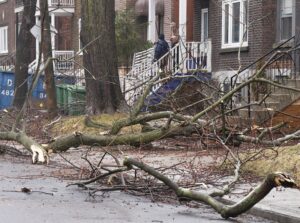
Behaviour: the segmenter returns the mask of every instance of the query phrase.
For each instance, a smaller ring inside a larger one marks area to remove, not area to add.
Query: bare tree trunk
[[[84,66],[86,69],[85,74],[87,95],[86,96],[88,113],[92,114],[107,113],[112,113],[125,104],[121,91],[117,66],[117,57],[115,35],[115,2],[110,0],[81,0],[82,10],[82,23],[81,38],[83,45],[85,48],[83,59]]]
[[[15,74],[16,72],[15,81],[15,95],[13,104],[16,108],[21,109],[25,101],[28,87],[27,88],[28,66],[31,62],[30,59],[32,58],[30,46],[33,39],[33,37],[30,32],[30,28],[31,29],[35,23],[36,0],[23,0],[24,9],[22,18],[22,22],[19,33],[17,36],[16,57]]]
[[[51,34],[50,27],[50,19],[48,7],[48,2],[46,1],[40,1],[40,5],[42,29],[43,41],[41,45],[41,47],[43,54],[44,60],[45,62],[48,58],[52,58]],[[51,63],[46,67],[45,72],[45,84],[46,88],[47,100],[46,102],[48,111],[49,118],[54,118],[57,114],[57,108],[56,95],[54,79],[53,63]]]

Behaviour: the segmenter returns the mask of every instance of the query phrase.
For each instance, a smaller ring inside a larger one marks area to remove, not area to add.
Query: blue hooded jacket
[[[169,51],[169,46],[167,42],[165,41],[164,36],[162,33],[159,37],[159,39],[156,45],[154,55],[154,59],[157,60],[159,59]]]

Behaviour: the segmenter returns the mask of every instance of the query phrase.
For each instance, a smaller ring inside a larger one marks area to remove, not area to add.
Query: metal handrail
[[[143,87],[148,81],[150,79],[158,75],[163,72],[168,76],[173,76],[180,71],[185,73],[191,70],[196,70],[203,69],[210,70],[210,66],[211,62],[207,60],[211,60],[211,45],[210,40],[206,42],[192,42],[178,43],[168,52],[162,57],[158,60],[153,63],[149,63],[149,58],[145,56],[145,61],[140,62],[137,66],[133,66],[131,71],[125,76],[123,93],[124,93],[128,103],[130,104],[134,102],[134,99],[138,97],[142,92]],[[162,84],[161,82],[157,82],[152,88],[152,92],[156,91]],[[151,60],[154,58],[152,56]]]
[[[292,37],[283,42],[275,48],[270,51],[253,62],[248,65],[242,69],[237,73],[230,78],[230,89],[233,89],[236,84],[238,79],[238,75],[242,73],[266,58],[273,53],[279,49],[287,43],[296,38],[293,35]],[[247,100],[249,104],[251,100],[251,93],[248,85]],[[233,107],[233,98],[231,98],[230,101],[230,109],[234,108]],[[250,107],[248,107],[248,113],[249,117],[251,116],[250,111]],[[249,75],[248,79],[252,77],[254,74],[250,76]]]
[[[15,64],[16,56],[16,51],[14,51],[10,53],[4,57],[0,60],[0,67],[5,68],[2,70],[6,70],[10,71],[14,68]]]

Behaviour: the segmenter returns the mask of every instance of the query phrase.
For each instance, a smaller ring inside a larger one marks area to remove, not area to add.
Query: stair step
[[[291,100],[291,98],[290,94],[285,94],[273,93],[269,95],[268,98],[264,101],[269,102],[276,102],[280,103],[285,101],[287,100]],[[265,96],[264,94],[260,94],[259,97],[261,99]]]
[[[289,87],[300,88],[300,79],[286,79],[288,80],[284,80],[283,83],[284,85]]]
[[[275,111],[274,109],[270,108],[265,108],[261,109],[250,109],[250,118],[252,118],[253,119],[255,123],[261,123],[269,119],[274,115]],[[249,110],[247,109],[242,109],[240,110],[239,111],[239,115],[244,118],[249,118]]]
[[[266,108],[271,108],[275,110],[280,107],[280,102],[276,101],[266,101],[260,105],[255,105],[251,106],[251,109],[254,110],[258,110]]]
[[[242,117],[239,115],[235,115],[231,116],[227,116],[226,119],[228,125],[234,127],[243,128],[241,129],[248,128],[250,126],[252,126],[254,121],[252,120],[254,119],[246,117]]]
[[[295,91],[281,88],[275,88],[277,89],[273,90],[272,94],[279,94],[284,95],[288,94],[290,98],[291,102],[292,101],[299,97],[300,93],[300,92]]]

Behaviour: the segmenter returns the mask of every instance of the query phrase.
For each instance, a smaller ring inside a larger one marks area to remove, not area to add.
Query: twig
[[[85,185],[89,184],[101,179],[102,178],[106,177],[113,174],[126,171],[127,170],[129,169],[126,167],[121,167],[123,168],[114,169],[116,170],[111,170],[110,172],[102,174],[93,178],[89,180],[75,183],[68,184],[67,187],[69,186],[78,185],[78,186]]]

